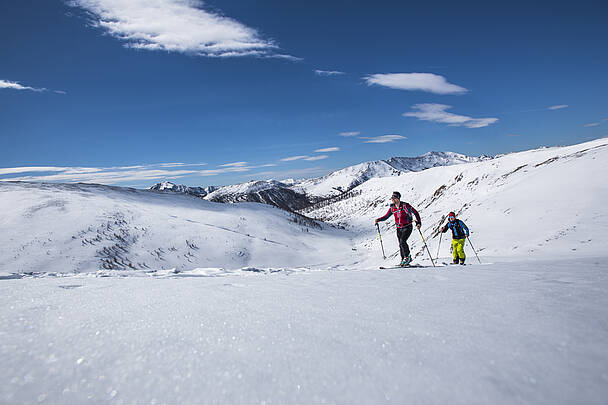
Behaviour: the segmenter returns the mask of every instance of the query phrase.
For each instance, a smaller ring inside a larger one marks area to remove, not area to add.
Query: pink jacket
[[[421,219],[419,213],[408,203],[404,202],[400,202],[399,207],[397,207],[393,204],[390,205],[389,209],[386,214],[382,217],[378,218],[378,221],[384,221],[389,218],[392,213],[394,215],[396,224],[398,228],[402,228],[406,226],[411,224],[413,221],[412,213],[415,215],[417,223],[421,224]]]

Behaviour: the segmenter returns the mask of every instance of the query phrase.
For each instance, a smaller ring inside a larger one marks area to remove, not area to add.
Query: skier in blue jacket
[[[445,233],[449,228],[452,232],[453,240],[452,239],[453,255],[453,264],[459,264],[464,265],[466,257],[464,250],[465,240],[469,235],[469,230],[463,221],[456,219],[456,215],[453,211],[448,214],[448,222],[445,226],[441,228],[441,232]]]

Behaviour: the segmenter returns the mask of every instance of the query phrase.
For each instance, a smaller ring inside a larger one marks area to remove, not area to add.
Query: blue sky
[[[164,179],[187,185],[224,185],[256,179],[317,176],[359,162],[398,156],[416,156],[432,150],[458,152],[470,155],[506,153],[545,145],[572,144],[608,135],[607,67],[608,6],[599,1],[563,2],[409,2],[311,1],[302,3],[256,0],[213,1],[159,0],[24,0],[3,2],[0,19],[0,146],[4,152],[0,161],[0,179],[73,182],[78,180],[144,188]]]

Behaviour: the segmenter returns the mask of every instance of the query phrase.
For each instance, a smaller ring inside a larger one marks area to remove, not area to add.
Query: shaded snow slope
[[[0,365],[0,404],[73,404],[96,403],[127,404],[460,404],[473,405],[550,404],[605,404],[608,397],[608,270],[605,257],[594,260],[560,261],[443,268],[382,271],[326,271],[284,274],[196,278],[95,278],[84,275],[0,281]]]
[[[273,180],[265,181],[252,181],[240,184],[221,187],[208,195],[204,198],[210,201],[228,203],[242,202],[246,201],[263,203],[275,206],[285,210],[292,211],[300,209],[310,205],[311,201],[306,195],[296,192],[283,183]]]
[[[199,267],[223,267],[231,269],[247,266],[290,266],[313,265],[336,259],[338,253],[351,248],[344,232],[308,221],[304,222],[300,217],[266,205],[250,203],[231,205],[213,203],[188,195],[81,184],[74,185],[1,182],[0,187],[0,221],[3,231],[0,235],[0,272],[78,272],[102,269],[191,269]]]
[[[169,191],[179,193],[183,193],[192,195],[200,197],[204,197],[210,193],[218,189],[218,186],[196,187],[191,187],[183,185],[177,185],[167,181],[163,181],[165,182],[158,183],[154,185],[149,188],[150,190],[163,191]]]
[[[608,251],[608,183],[605,178],[608,168],[608,137],[574,146],[547,148],[510,154],[490,160],[466,164],[433,168],[415,173],[405,173],[397,177],[373,178],[353,190],[351,197],[306,213],[306,215],[346,226],[360,235],[359,246],[372,250],[372,257],[382,256],[373,220],[387,212],[390,194],[394,190],[400,190],[404,201],[410,202],[422,214],[423,232],[434,257],[437,253],[439,238],[436,230],[445,223],[448,211],[455,211],[471,230],[471,240],[482,255],[507,258],[582,255],[598,255]],[[394,222],[392,218],[382,224],[382,229],[388,236],[384,238],[387,249],[392,254],[396,253],[397,245],[394,235]],[[415,231],[410,240],[414,251],[422,259],[422,245],[420,235]],[[448,257],[451,234],[445,233],[442,238],[441,256]],[[468,244],[469,260],[475,260]]]

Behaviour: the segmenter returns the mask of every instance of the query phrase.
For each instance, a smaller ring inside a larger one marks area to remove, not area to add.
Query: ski
[[[431,268],[434,266],[428,265],[428,266],[417,264],[410,265],[412,264],[405,266],[397,266],[387,267],[381,266],[378,268],[382,270],[391,269],[399,269],[418,268]],[[438,267],[444,267],[442,266],[435,266]]]

